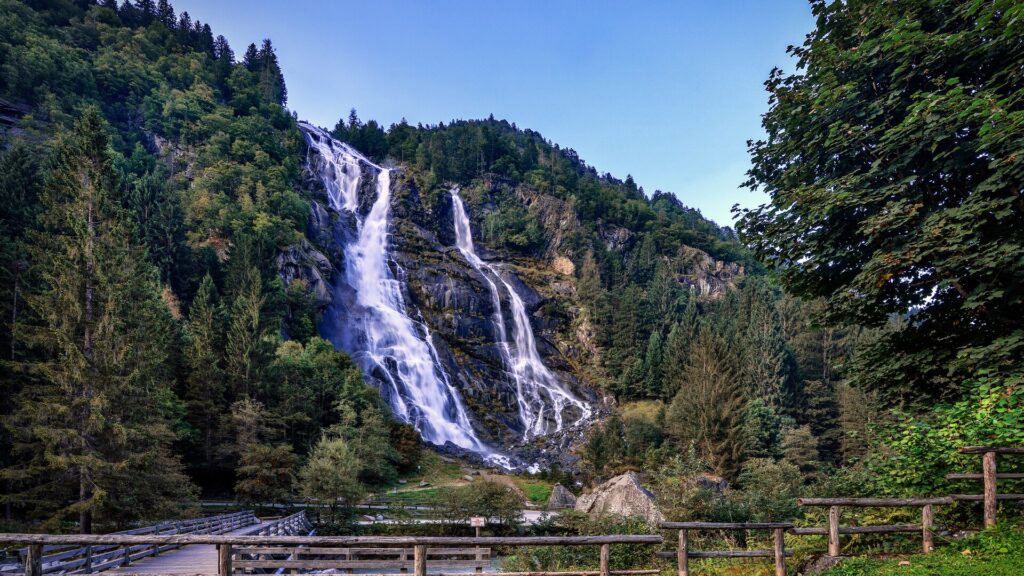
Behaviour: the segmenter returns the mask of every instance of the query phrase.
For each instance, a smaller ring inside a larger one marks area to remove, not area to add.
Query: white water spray
[[[493,321],[498,333],[498,342],[503,353],[503,357],[516,384],[519,418],[523,425],[525,438],[563,430],[563,412],[570,408],[579,413],[572,425],[577,425],[589,419],[592,414],[590,406],[565,389],[544,363],[537,350],[535,338],[523,300],[511,284],[502,275],[496,267],[483,261],[476,253],[472,238],[470,223],[458,190],[452,189],[451,194],[457,247],[472,267],[479,272],[489,286],[495,311]],[[499,290],[495,280],[503,286],[508,294],[513,323],[513,340],[509,340],[501,304]],[[554,429],[548,422],[549,418],[554,419]]]

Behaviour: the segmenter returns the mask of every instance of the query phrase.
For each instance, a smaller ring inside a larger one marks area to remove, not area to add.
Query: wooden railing
[[[56,542],[36,547],[30,546],[19,551],[23,566],[37,568],[36,574],[44,574],[74,571],[89,573],[127,565],[146,557],[153,556],[178,547],[179,545],[163,543],[120,545],[116,543],[106,543],[79,547],[70,542]],[[259,522],[251,511],[233,513],[182,521],[169,522],[107,535],[115,537],[120,536],[193,535],[220,534]]]
[[[1017,455],[1024,455],[1024,447],[1007,447],[969,446],[958,449],[961,454],[981,454],[983,458],[983,472],[979,474],[946,474],[946,480],[983,480],[983,495],[973,495],[957,494],[952,496],[955,500],[974,501],[984,501],[984,528],[996,527],[997,504],[999,500],[1024,500],[1024,494],[997,494],[997,479],[1024,479],[1024,473],[998,473],[996,460],[997,454]]]
[[[678,576],[689,576],[689,558],[750,558],[769,557],[774,558],[775,576],[785,576],[785,557],[793,555],[784,549],[784,531],[794,528],[792,523],[731,523],[709,522],[665,522],[658,525],[664,530],[678,530],[678,544],[676,552],[659,552],[658,557],[677,558]],[[689,549],[688,533],[694,530],[771,530],[773,535],[773,550],[730,550],[698,551]]]
[[[239,535],[269,536],[307,535],[313,530],[313,526],[309,521],[304,510],[289,516],[268,522],[265,522],[253,527],[252,531],[245,531]]]
[[[478,538],[442,537],[249,536],[239,535],[123,535],[117,534],[91,535],[0,534],[0,543],[16,543],[29,544],[29,558],[40,558],[42,546],[55,544],[90,546],[113,545],[121,547],[154,546],[181,546],[193,544],[212,544],[218,546],[218,573],[222,575],[234,574],[239,566],[235,566],[235,551],[243,548],[286,547],[281,549],[280,555],[291,555],[305,551],[302,547],[327,549],[336,548],[412,548],[412,568],[415,576],[426,576],[432,548],[447,549],[457,548],[464,549],[469,544],[482,547],[505,546],[600,546],[600,562],[598,571],[552,572],[530,572],[535,575],[582,576],[592,574],[597,576],[655,574],[658,570],[635,570],[613,571],[609,569],[609,547],[613,544],[662,544],[662,537],[658,535],[628,535],[549,537],[484,537]],[[40,562],[30,561],[25,566],[25,576],[41,576],[43,572]],[[276,560],[274,565],[260,565],[264,569],[286,567],[287,560]],[[523,573],[506,573],[506,576],[523,576]]]
[[[835,557],[841,554],[840,534],[877,534],[882,533],[921,532],[923,540],[923,553],[930,553],[934,548],[932,529],[934,520],[933,506],[953,504],[953,498],[937,498],[801,498],[797,500],[798,505],[829,507],[828,523],[827,527],[793,528],[792,533],[798,535],[828,535],[828,555]],[[841,507],[921,507],[921,524],[854,526],[844,527],[840,525]]]

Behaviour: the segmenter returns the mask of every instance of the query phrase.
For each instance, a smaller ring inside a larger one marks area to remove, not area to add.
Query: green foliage
[[[733,479],[740,468],[747,441],[744,435],[744,407],[746,403],[739,385],[739,381],[729,361],[724,341],[710,330],[702,330],[691,352],[678,393],[666,412],[666,432],[682,450],[693,444],[717,473]]]
[[[865,347],[852,377],[858,382],[894,395],[938,397],[963,395],[963,385],[981,370],[1018,379],[1024,340],[1020,286],[1024,271],[1024,204],[1021,200],[1020,138],[1024,135],[1024,74],[1020,67],[1021,8],[1017,3],[902,0],[895,2],[811,3],[818,24],[805,43],[789,48],[798,68],[792,75],[774,69],[767,82],[771,108],[762,121],[768,138],[750,144],[753,163],[748,186],[768,192],[770,203],[743,213],[739,232],[761,258],[777,267],[786,288],[801,296],[826,298],[824,316],[831,324],[885,325],[891,315],[909,315],[911,319]]]
[[[306,497],[318,502],[329,504],[332,518],[336,520],[341,505],[341,512],[350,513],[351,507],[365,495],[365,489],[357,476],[362,464],[350,443],[342,438],[332,438],[325,436],[317,443],[299,474],[303,493]]]
[[[964,484],[945,480],[944,475],[952,471],[980,471],[980,458],[976,455],[961,455],[956,450],[966,445],[1024,446],[1024,389],[1021,382],[1008,383],[992,378],[979,378],[966,386],[971,392],[954,403],[936,405],[931,412],[922,415],[898,414],[894,422],[883,427],[866,462],[868,467],[879,479],[879,489],[895,495],[916,495],[970,492],[977,488],[966,489]],[[1014,458],[1003,458],[999,470],[1007,472],[1021,468],[1021,462]],[[1002,481],[999,490],[1013,490],[1013,481]]]
[[[947,547],[940,547],[934,554],[878,559],[855,558],[845,559],[839,566],[824,573],[828,576],[1016,576],[1024,564],[1024,533],[1018,529],[1006,529],[1001,531],[987,532]],[[907,561],[908,565],[899,565]]]
[[[285,444],[269,445],[257,444],[249,448],[241,454],[237,473],[239,478],[235,486],[235,492],[240,501],[250,503],[284,503],[290,500],[296,480],[295,476],[298,460],[291,447]]]
[[[470,517],[481,516],[489,518],[489,524],[496,526],[500,529],[513,529],[521,522],[523,503],[521,496],[510,487],[502,483],[486,480],[479,480],[464,486],[439,488],[430,500],[437,518],[446,529],[456,530],[461,526],[468,525]]]
[[[171,448],[178,406],[172,390],[169,350],[176,336],[170,312],[161,299],[155,272],[133,240],[130,227],[113,194],[118,185],[103,121],[96,109],[89,108],[72,131],[61,135],[42,193],[41,229],[29,231],[27,252],[34,284],[26,300],[33,313],[33,322],[24,328],[24,342],[34,353],[18,363],[18,372],[28,377],[4,423],[14,440],[16,459],[2,474],[17,490],[4,498],[36,515],[47,514],[52,529],[71,514],[77,514],[81,531],[91,532],[93,520],[121,523],[131,519],[160,517],[180,510],[181,502],[192,496],[192,488]]]
[[[732,500],[748,511],[750,520],[757,522],[788,521],[799,515],[796,498],[803,495],[804,487],[801,481],[801,470],[795,465],[787,461],[777,462],[771,459],[755,458],[746,462],[738,478],[742,490],[731,495]]]
[[[586,569],[592,570],[599,565],[599,547],[589,546],[541,546],[518,550],[515,554],[505,558],[502,565],[503,571],[539,572],[546,571],[566,571]],[[579,535],[646,534],[650,534],[654,531],[643,519],[612,516],[591,517],[581,512],[566,509],[552,522],[553,528]],[[637,569],[652,566],[653,562],[650,545],[611,545],[609,553],[609,567],[613,570]]]

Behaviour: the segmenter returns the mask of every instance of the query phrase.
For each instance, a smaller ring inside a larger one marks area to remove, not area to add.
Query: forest
[[[428,125],[362,120],[353,109],[330,132],[374,160],[403,166],[429,207],[441,207],[451,186],[487,191],[487,203],[468,193],[483,234],[479,243],[510,260],[537,261],[555,256],[556,240],[527,194],[554,198],[570,207],[575,220],[557,239],[557,254],[573,261],[573,297],[550,305],[580,308],[595,351],[579,374],[613,406],[578,445],[575,470],[546,470],[540,477],[579,489],[630,469],[647,474],[667,517],[677,520],[779,520],[797,517],[796,495],[924,495],[964,490],[943,474],[975,464],[960,445],[1024,445],[1024,166],[1019,157],[1024,137],[1024,9],[1011,2],[902,1],[884,4],[812,2],[818,28],[790,51],[799,71],[770,73],[764,138],[749,143],[752,166],[746,186],[769,193],[766,205],[738,212],[737,230],[717,225],[667,191],[646,192],[635,180],[603,173],[536,132],[493,117]],[[277,256],[306,238],[312,195],[302,169],[307,150],[272,41],[253,42],[237,57],[228,40],[167,1],[0,0],[0,465],[4,527],[88,532],[195,513],[199,498],[233,498],[250,504],[312,499],[351,504],[436,460],[413,427],[398,420],[352,359],[317,334],[320,313],[308,284],[282,281]],[[466,494],[442,493],[452,510],[507,510],[506,494],[485,485]],[[737,270],[725,287],[705,292],[686,279],[698,260]],[[974,505],[961,503],[943,512],[945,522],[964,522]],[[723,479],[730,489],[710,490],[694,478]]]

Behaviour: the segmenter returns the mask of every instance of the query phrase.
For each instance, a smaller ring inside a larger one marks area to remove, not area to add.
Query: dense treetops
[[[811,3],[819,25],[803,45],[789,49],[797,61],[797,73],[774,71],[766,83],[772,109],[763,117],[767,139],[751,143],[753,162],[749,184],[770,193],[770,203],[744,213],[739,232],[761,257],[777,268],[786,288],[801,296],[827,298],[826,316],[831,322],[881,326],[894,314],[906,320],[862,356],[857,380],[885,391],[939,397],[964,393],[964,381],[984,372],[1022,380],[1020,361],[1024,351],[1024,215],[1022,146],[1024,135],[1024,17],[1024,7],[1015,2],[911,1],[891,2]]]

